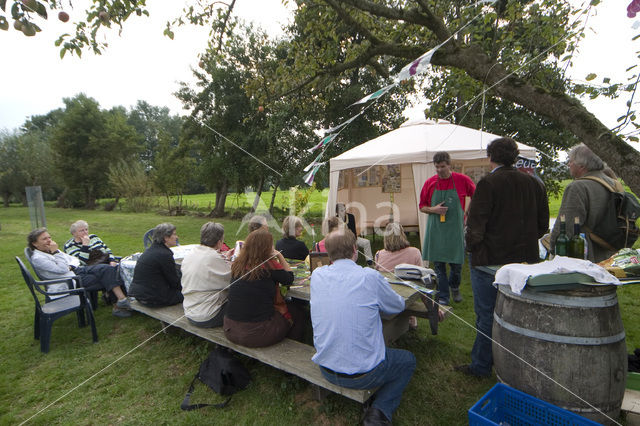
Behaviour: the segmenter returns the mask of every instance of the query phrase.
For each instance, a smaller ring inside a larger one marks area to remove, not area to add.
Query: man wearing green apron
[[[462,265],[464,261],[464,238],[463,234],[465,203],[465,198],[473,196],[475,185],[468,176],[451,171],[450,157],[448,153],[441,151],[432,156],[437,174],[426,180],[422,189],[419,207],[421,212],[428,214],[427,225],[423,248],[423,259],[432,263],[438,279],[438,303],[445,305],[450,304],[450,288],[455,302],[463,301],[459,289]],[[451,275],[447,276],[446,266],[448,262]]]

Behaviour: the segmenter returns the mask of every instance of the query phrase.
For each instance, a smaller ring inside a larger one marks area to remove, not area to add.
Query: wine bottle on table
[[[575,258],[584,259],[585,249],[585,241],[581,235],[580,231],[580,227],[579,218],[575,216],[574,221],[574,230],[573,235],[569,242],[568,247],[568,256]]]
[[[565,216],[561,214],[560,219],[560,232],[556,240],[555,245],[554,251],[556,256],[567,256],[569,239],[566,233],[566,227]]]

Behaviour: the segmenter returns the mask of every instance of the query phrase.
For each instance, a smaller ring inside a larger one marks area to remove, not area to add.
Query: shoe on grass
[[[452,293],[454,302],[458,303],[462,302],[463,298],[461,294],[459,289],[452,289]]]
[[[460,372],[465,375],[468,376],[478,378],[486,378],[490,377],[490,374],[479,374],[472,370],[471,365],[469,364],[462,364],[464,365],[460,365],[453,367],[454,371]]]
[[[116,307],[112,310],[112,315],[121,318],[127,318],[132,316],[132,314],[130,310],[123,309]]]
[[[116,307],[120,309],[131,310],[131,306],[128,298],[126,296],[125,298],[117,301],[116,303]]]

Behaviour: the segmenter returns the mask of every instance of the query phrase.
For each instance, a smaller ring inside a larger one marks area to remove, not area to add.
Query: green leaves
[[[594,80],[597,76],[597,74],[593,73],[589,73],[585,78],[586,81],[590,81]]]

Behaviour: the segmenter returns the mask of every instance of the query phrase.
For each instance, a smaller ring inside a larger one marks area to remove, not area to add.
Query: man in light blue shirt
[[[343,227],[327,235],[325,242],[325,247],[333,264],[315,269],[311,278],[311,315],[316,353],[312,359],[319,366],[324,377],[330,382],[347,388],[360,389],[379,388],[374,397],[374,401],[365,414],[364,425],[391,424],[392,415],[400,403],[402,393],[412,376],[416,363],[414,355],[409,351],[385,347],[380,314],[394,315],[406,309],[403,298],[395,293],[383,276],[373,269],[360,267],[351,260],[357,247],[354,234]]]

